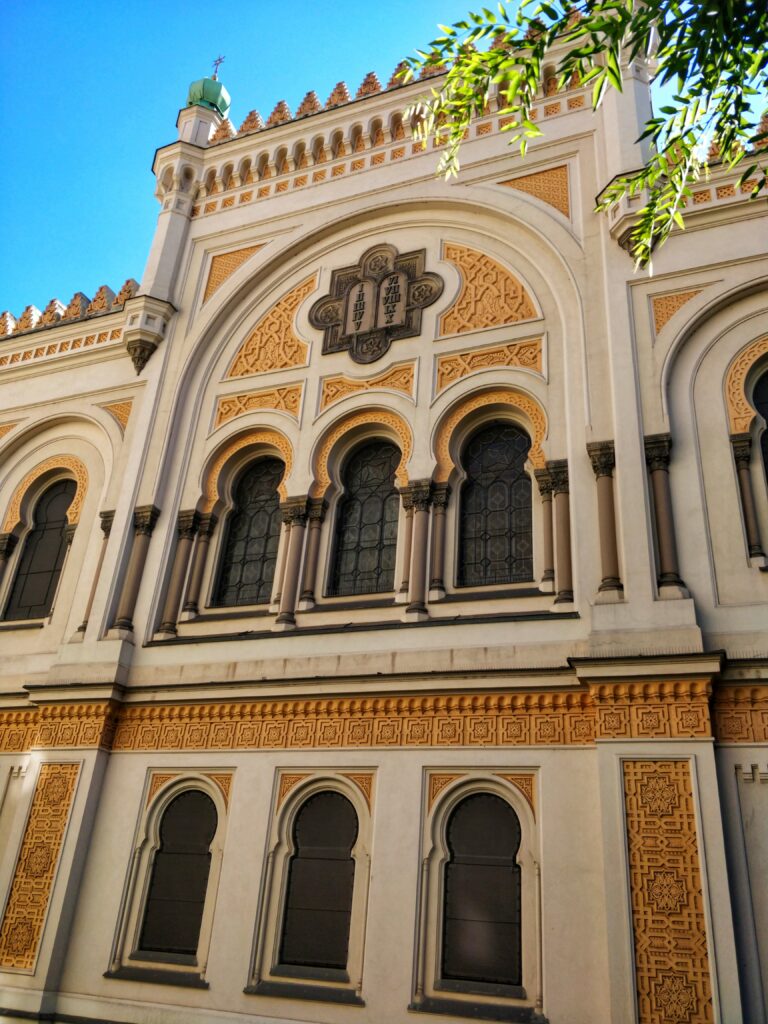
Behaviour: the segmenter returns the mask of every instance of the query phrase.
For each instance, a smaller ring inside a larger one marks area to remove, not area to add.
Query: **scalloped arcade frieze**
[[[523,285],[507,268],[486,254],[462,245],[447,242],[444,246],[444,258],[454,264],[460,273],[462,281],[461,291],[455,302],[440,318],[440,334],[444,336],[511,324],[535,318],[539,315],[532,299]]]
[[[278,300],[260,320],[238,350],[226,378],[230,379],[280,369],[306,365],[309,345],[298,337],[295,330],[295,318],[300,305],[316,288],[317,276],[313,274]]]

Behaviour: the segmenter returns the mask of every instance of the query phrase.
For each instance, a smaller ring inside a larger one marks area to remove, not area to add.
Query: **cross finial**
[[[225,57],[220,55],[213,61],[213,65],[214,71],[212,76],[214,80],[218,80],[218,74],[219,66],[225,61]]]

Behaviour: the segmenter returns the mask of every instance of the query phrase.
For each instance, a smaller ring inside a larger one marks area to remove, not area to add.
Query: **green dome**
[[[188,91],[187,106],[197,105],[217,111],[222,117],[226,117],[231,105],[230,96],[221,82],[216,79],[207,77],[196,81],[191,84]]]

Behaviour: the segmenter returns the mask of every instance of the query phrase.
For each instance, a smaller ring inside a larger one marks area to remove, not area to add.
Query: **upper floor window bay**
[[[213,604],[220,606],[232,606],[261,604],[270,602],[277,558],[281,524],[280,501],[278,490],[285,468],[280,460],[273,458],[263,458],[248,466],[236,482],[233,493],[233,507],[227,519]]]
[[[768,424],[768,370],[766,370],[758,380],[755,385],[752,398],[752,402],[755,408],[764,421]],[[768,485],[768,425],[761,431],[760,442],[763,465],[766,476],[766,482]]]
[[[525,464],[531,444],[530,439],[522,429],[511,423],[495,423],[482,427],[470,436],[462,452],[461,465],[466,477],[461,488],[459,508],[459,532],[457,586],[464,587],[514,583],[533,580],[532,510],[531,481],[525,470]]]
[[[334,550],[328,596],[345,596],[388,592],[394,590],[394,580],[400,498],[395,483],[395,472],[402,456],[397,447],[388,441],[376,440],[357,448],[349,457],[342,471],[343,492],[337,508]]]
[[[51,612],[67,550],[67,511],[76,493],[76,483],[68,478],[54,482],[39,498],[33,511],[33,524],[23,542],[23,547],[5,611],[4,620],[16,620],[43,618]]]

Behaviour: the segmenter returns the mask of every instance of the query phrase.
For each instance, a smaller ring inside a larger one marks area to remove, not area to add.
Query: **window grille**
[[[445,866],[442,947],[442,978],[449,980],[520,986],[522,977],[521,946],[521,874],[516,859],[521,839],[520,823],[513,809],[500,798],[491,794],[481,793],[466,797],[453,810],[447,824],[447,842],[450,856]]]
[[[71,480],[60,480],[45,491],[38,501],[34,513],[34,525],[27,535],[5,613],[5,620],[19,620],[45,617],[50,613],[66,553],[67,543],[65,531],[68,524],[66,513],[76,493],[76,483]]]
[[[338,508],[335,553],[328,596],[343,596],[387,592],[393,590],[400,498],[395,486],[395,472],[401,456],[396,446],[388,442],[376,441],[358,449],[348,460],[343,475],[344,492]]]
[[[459,559],[457,586],[462,587],[530,581],[533,577],[531,481],[523,469],[531,443],[527,435],[514,425],[501,423],[482,428],[471,437],[464,450],[462,461],[466,474],[460,497],[459,526]]]
[[[284,910],[280,962],[287,965],[344,970],[347,962],[355,867],[351,852],[358,835],[358,819],[352,804],[340,793],[325,791],[312,796],[303,804],[296,817],[293,832],[295,851],[290,860]]]
[[[164,812],[160,825],[160,845],[154,858],[139,945],[141,951],[194,956],[197,951],[211,861],[210,846],[216,831],[218,818],[214,802],[200,790],[187,790],[174,798]]]
[[[281,522],[278,487],[284,472],[284,464],[276,459],[267,458],[260,460],[247,469],[235,488],[233,510],[229,516],[214,604],[218,606],[234,606],[266,603],[270,601],[277,559]]]

